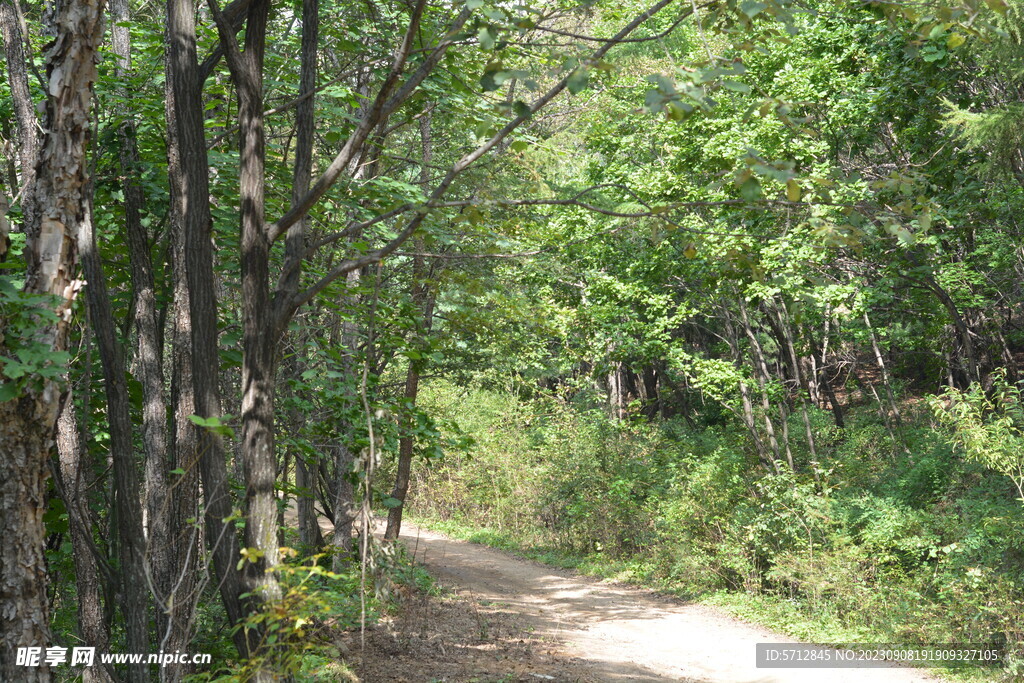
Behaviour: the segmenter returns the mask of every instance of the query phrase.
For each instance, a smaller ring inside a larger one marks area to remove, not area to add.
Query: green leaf
[[[752,19],[766,9],[769,6],[760,2],[752,1],[744,3],[740,8],[740,11],[750,19]]]
[[[210,418],[204,418],[197,415],[191,415],[187,418],[198,426],[206,428],[219,435],[231,438],[235,436],[232,428],[224,424],[223,420],[230,419],[231,416],[226,415],[221,418],[212,417]]]
[[[499,81],[499,76],[502,72],[503,65],[501,61],[492,61],[485,66],[484,72],[480,80],[481,86],[485,92],[493,91],[498,89],[503,81]]]
[[[496,36],[490,26],[484,26],[479,31],[477,35],[478,40],[482,48],[486,50],[493,50],[496,40]]]
[[[758,201],[762,196],[761,184],[757,177],[752,175],[743,182],[740,187],[740,194],[743,199],[747,201]]]
[[[929,63],[939,61],[947,56],[948,52],[933,45],[926,45],[921,51],[921,56],[923,60]]]
[[[665,96],[657,89],[649,89],[645,96],[645,108],[652,113],[655,113],[663,107]]]
[[[386,507],[390,509],[396,508],[402,505],[402,501],[394,497],[389,496],[382,500],[382,504]]]
[[[926,210],[921,213],[918,219],[918,224],[922,231],[926,231],[930,229],[932,223],[932,219],[930,211]]]
[[[586,88],[589,80],[589,71],[583,67],[579,67],[567,78],[567,87],[572,94],[577,94]]]
[[[744,83],[736,81],[726,80],[722,82],[722,86],[728,90],[741,93],[747,93],[751,92],[751,88]]]
[[[8,401],[17,398],[21,392],[21,383],[17,382],[6,382],[0,385],[0,403]]]

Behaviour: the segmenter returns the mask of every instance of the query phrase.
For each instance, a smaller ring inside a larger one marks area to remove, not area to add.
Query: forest
[[[399,595],[435,591],[398,543],[403,521],[725,609],[792,636],[817,643],[994,644],[1004,656],[976,681],[1024,678],[1024,148],[1024,5],[1018,0],[642,0],[444,1],[260,0],[0,0],[3,70],[0,98],[0,681],[358,681],[354,654],[334,642],[391,617]],[[209,653],[207,661],[85,663],[70,656],[85,647],[100,653]]]

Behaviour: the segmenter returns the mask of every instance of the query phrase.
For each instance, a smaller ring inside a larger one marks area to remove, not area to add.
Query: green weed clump
[[[897,445],[875,412],[852,410],[842,431],[831,427],[824,412],[811,416],[822,435],[814,463],[794,448],[797,472],[765,473],[742,431],[717,425],[698,431],[675,421],[611,420],[600,406],[566,405],[547,398],[523,402],[510,395],[433,386],[426,400],[476,440],[472,449],[448,453],[443,460],[419,471],[413,512],[470,538],[474,528],[488,527],[488,535],[475,538],[606,576],[642,581],[680,594],[725,603],[791,633],[824,642],[997,643],[1007,648],[1009,673],[1019,670],[1024,656],[1024,509],[1013,482],[977,457],[964,457],[955,437],[936,427],[929,412],[908,410]],[[800,433],[795,419],[789,432]]]

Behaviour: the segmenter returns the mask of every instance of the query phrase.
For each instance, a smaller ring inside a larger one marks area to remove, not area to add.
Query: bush
[[[588,556],[587,567],[624,566],[630,575],[696,597],[725,589],[787,605],[772,613],[789,615],[776,626],[807,634],[796,618],[820,624],[838,641],[854,638],[882,642],[1005,642],[1011,651],[1021,654],[1024,591],[1024,507],[1008,496],[1009,481],[977,462],[964,462],[932,428],[927,414],[907,408],[901,434],[909,452],[896,445],[874,411],[850,411],[845,430],[823,429],[813,470],[769,475],[761,467],[743,429],[710,426],[697,433],[681,422],[612,421],[600,407],[561,404],[548,398],[522,402],[510,396],[480,391],[457,394],[455,388],[437,385],[430,395],[433,408],[477,439],[472,451],[449,452],[441,463],[420,472],[414,510],[418,513],[496,529],[500,538],[528,549],[548,548]]]

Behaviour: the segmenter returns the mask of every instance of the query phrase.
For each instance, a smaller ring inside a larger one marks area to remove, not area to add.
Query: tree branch
[[[338,277],[359,268],[378,262],[398,249],[415,231],[422,223],[431,208],[446,204],[438,201],[444,196],[455,179],[465,170],[503,140],[537,111],[545,106],[566,89],[573,74],[569,73],[530,106],[528,110],[517,116],[491,138],[455,163],[432,193],[427,202],[417,208],[418,212],[398,235],[383,247],[355,259],[349,259],[339,264],[316,283],[304,291],[297,294],[288,310],[289,315],[302,305],[308,302]],[[661,1],[639,15],[593,53],[581,66],[596,63],[614,46],[650,18],[677,0],[659,0]],[[315,197],[309,202],[310,206],[319,197]],[[693,12],[687,8],[686,13]]]

